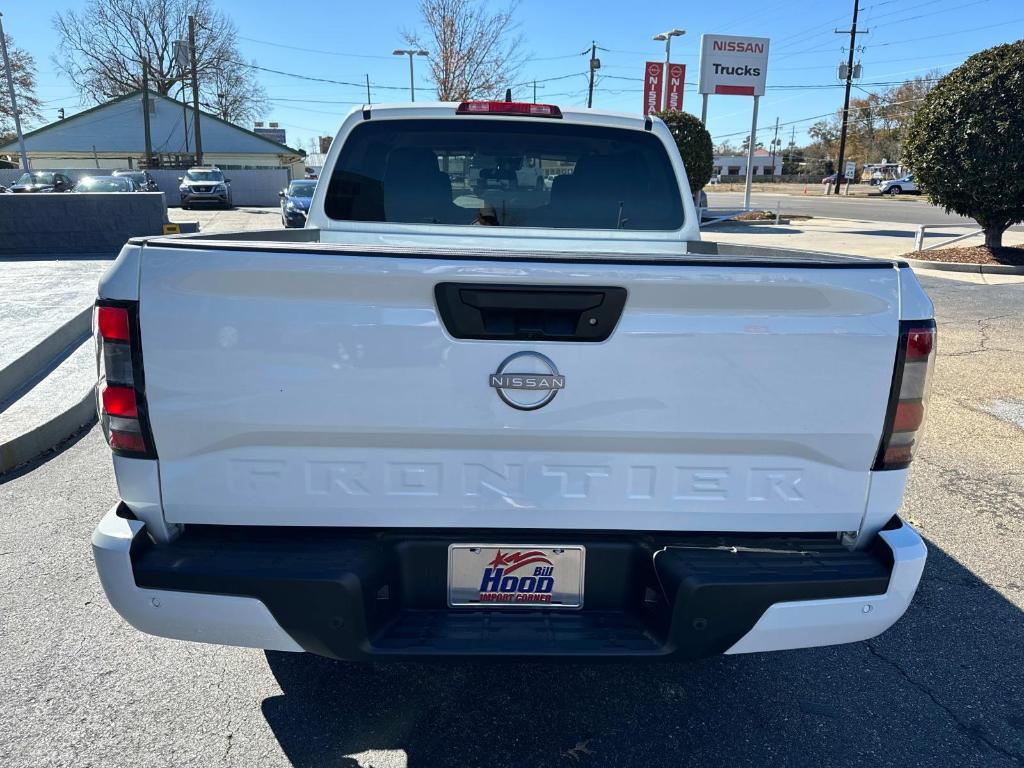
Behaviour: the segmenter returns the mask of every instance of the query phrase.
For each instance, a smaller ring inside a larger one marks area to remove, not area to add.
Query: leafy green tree
[[[1003,234],[1009,226],[1024,220],[1024,39],[1011,44],[996,46],[974,55],[939,81],[926,97],[913,119],[904,148],[904,162],[913,170],[915,181],[938,206],[976,220],[985,232],[985,245],[991,248],[1001,247]]]
[[[692,193],[696,193],[707,184],[713,174],[713,147],[711,137],[699,118],[689,113],[680,111],[665,111],[654,114],[665,122],[673,136],[683,160]]]

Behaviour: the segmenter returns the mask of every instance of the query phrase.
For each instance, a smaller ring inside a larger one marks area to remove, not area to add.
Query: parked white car
[[[901,194],[919,194],[920,190],[914,182],[912,173],[901,178],[889,180],[882,182],[879,186],[879,190],[880,194],[887,194],[891,196],[897,196]]]
[[[99,420],[112,452],[120,500],[104,515],[93,537],[94,562],[111,605],[139,630],[178,639],[310,653],[363,661],[465,657],[679,659],[856,642],[880,634],[903,615],[917,589],[927,553],[921,537],[897,515],[927,406],[935,333],[932,305],[906,262],[702,241],[684,166],[669,128],[658,118],[532,104],[471,102],[362,107],[342,123],[311,201],[306,229],[133,239],[100,282],[96,318]],[[570,171],[524,196],[513,183],[481,185],[480,195],[460,195],[439,160],[453,147],[469,161],[500,152],[510,169],[529,156]]]

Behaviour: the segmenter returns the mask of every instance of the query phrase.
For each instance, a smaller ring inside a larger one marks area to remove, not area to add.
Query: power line
[[[780,127],[793,125],[834,116],[836,112],[830,112],[778,123]],[[924,96],[919,98],[907,99],[879,104],[878,109],[887,109],[895,106],[919,102],[924,100]],[[749,135],[749,129],[725,134],[717,134],[711,137],[714,139],[727,138],[737,136],[745,136]],[[865,120],[871,118],[863,117],[856,117],[847,119],[846,123],[852,123]],[[767,130],[772,126],[766,125],[758,127],[758,131],[763,130]],[[908,115],[913,113],[908,112],[906,113],[896,113],[894,116]]]
[[[1022,17],[997,23],[966,29],[958,30],[950,32],[912,38],[900,38],[902,39],[881,43],[873,43],[870,47],[874,48],[883,47],[911,42],[934,39],[951,36],[959,36],[970,32],[979,31],[996,27],[1004,27],[1008,25],[1017,23],[1024,22],[1024,17]]]

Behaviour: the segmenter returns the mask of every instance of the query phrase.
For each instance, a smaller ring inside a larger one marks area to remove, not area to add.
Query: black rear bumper
[[[283,629],[306,651],[341,659],[460,657],[609,657],[694,658],[723,653],[749,631],[772,603],[885,594],[893,565],[891,551],[879,541],[865,551],[848,552],[833,535],[668,534],[547,531],[381,530],[191,526],[173,544],[156,546],[145,535],[137,539],[131,554],[135,581],[138,587],[252,597],[263,602]],[[575,543],[586,547],[584,608],[578,610],[447,608],[447,548],[452,542]]]

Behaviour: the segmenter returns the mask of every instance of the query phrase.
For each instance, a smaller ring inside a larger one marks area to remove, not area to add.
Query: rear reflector
[[[128,453],[146,453],[146,443],[141,433],[128,431],[110,430],[109,441],[110,447],[116,451]]]
[[[915,431],[922,425],[924,414],[924,406],[922,402],[918,401],[900,401],[897,406],[892,429],[893,432],[902,432]]]
[[[456,115],[477,114],[483,114],[517,116],[527,116],[553,118],[563,118],[559,107],[552,105],[516,102],[494,101],[465,101],[460,104],[456,111]]]
[[[98,306],[97,311],[97,330],[103,339],[109,341],[129,341],[129,321],[127,309],[121,307]]]
[[[927,402],[935,356],[935,325],[933,320],[901,323],[889,404],[882,439],[873,469],[878,470],[902,469],[908,466],[920,441],[920,432],[927,410]]]

